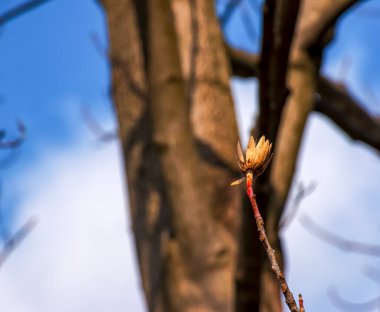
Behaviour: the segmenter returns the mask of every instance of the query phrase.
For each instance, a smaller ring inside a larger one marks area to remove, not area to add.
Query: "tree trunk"
[[[193,0],[102,0],[108,18],[113,95],[118,117],[126,167],[131,215],[143,287],[149,311],[240,311],[281,312],[281,303],[278,285],[263,255],[252,214],[246,201],[242,212],[241,188],[229,188],[229,183],[239,175],[234,156],[238,136],[229,80],[231,74],[213,1]],[[265,10],[269,27],[274,33],[265,36],[270,44],[263,43],[263,52],[272,54],[260,65],[261,95],[261,113],[258,130],[270,136],[276,143],[272,168],[258,180],[257,198],[265,220],[268,237],[282,264],[281,243],[278,236],[278,228],[296,167],[298,152],[307,118],[313,106],[321,52],[331,36],[330,29],[340,14],[352,4],[355,0],[320,1],[304,0],[292,42],[299,1],[267,1]],[[286,100],[287,88],[291,92]],[[290,62],[287,61],[290,48]],[[245,222],[241,223],[241,213]]]
[[[237,170],[234,159],[234,151],[238,136],[229,83],[230,73],[221,35],[212,2],[196,1],[189,2],[161,0],[155,1],[103,0],[107,13],[111,46],[111,58],[113,70],[113,93],[120,125],[120,135],[123,143],[128,182],[131,213],[144,291],[150,311],[233,311],[234,299],[234,274],[236,265],[238,217],[241,204],[241,194],[239,189],[229,187],[229,183],[237,176]]]

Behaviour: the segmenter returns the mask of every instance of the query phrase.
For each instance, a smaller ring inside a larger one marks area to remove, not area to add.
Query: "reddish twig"
[[[264,222],[257,205],[256,198],[252,186],[253,179],[257,177],[263,173],[269,164],[273,155],[271,152],[272,144],[262,136],[256,145],[254,138],[251,136],[247,147],[245,159],[239,142],[238,141],[236,157],[239,168],[245,177],[231,183],[231,185],[237,185],[246,179],[246,191],[251,203],[259,234],[259,238],[263,245],[271,264],[271,268],[275,275],[280,285],[280,287],[290,311],[295,312],[305,312],[302,296],[299,294],[299,309],[298,307],[292,293],[289,288],[284,275],[279,266],[276,258],[274,249],[271,246],[267,237],[264,225]]]
[[[305,312],[304,306],[303,303],[303,299],[301,294],[299,294],[299,306],[300,312]]]
[[[296,302],[292,293],[289,288],[285,278],[284,274],[281,270],[276,259],[274,250],[271,246],[265,232],[264,223],[262,217],[258,208],[254,192],[252,186],[253,174],[250,170],[246,175],[247,194],[249,198],[252,205],[254,216],[256,221],[257,227],[259,234],[259,238],[262,243],[270,261],[272,270],[276,276],[279,283],[286,302],[291,312],[299,312],[304,311],[302,296],[299,297],[299,302],[300,308],[298,308]]]

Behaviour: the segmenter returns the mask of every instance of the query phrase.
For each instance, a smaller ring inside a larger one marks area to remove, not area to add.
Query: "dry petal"
[[[255,142],[253,136],[251,136],[249,140],[249,141],[246,152],[246,162],[247,164],[251,164],[253,161],[255,153]]]
[[[244,158],[241,146],[239,141],[238,140],[237,147],[237,152],[238,158],[240,162],[244,163]]]
[[[233,186],[241,184],[246,178],[247,177],[244,177],[231,183],[230,185]]]

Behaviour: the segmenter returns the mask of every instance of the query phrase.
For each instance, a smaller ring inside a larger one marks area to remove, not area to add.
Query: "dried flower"
[[[247,147],[245,161],[243,154],[242,149],[238,141],[237,148],[237,152],[236,156],[239,168],[240,168],[241,172],[245,175],[250,171],[254,177],[261,175],[270,163],[272,157],[271,150],[272,144],[262,136],[256,146],[255,141],[253,137],[251,136]],[[245,176],[239,180],[232,182],[231,185],[237,185],[244,181]]]

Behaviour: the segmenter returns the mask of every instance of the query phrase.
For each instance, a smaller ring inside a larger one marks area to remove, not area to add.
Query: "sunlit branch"
[[[355,0],[346,0],[342,1],[332,1],[329,7],[329,9],[325,14],[321,15],[319,19],[313,23],[311,23],[306,29],[306,27],[300,35],[299,41],[303,48],[308,49],[312,48],[315,45],[320,45],[324,40],[326,44],[327,42],[322,38],[334,25],[339,17],[344,13],[352,6],[359,1]]]
[[[333,82],[321,76],[317,79],[317,93],[315,97],[315,106],[314,110],[328,117],[339,127],[353,139],[361,141],[380,151],[380,117],[372,115],[365,109],[363,105],[356,100],[344,86]],[[240,50],[227,46],[226,50],[231,62],[232,74],[237,76],[246,78],[251,77],[257,77],[258,73],[258,66],[260,59],[259,55]]]
[[[316,96],[315,110],[323,114],[329,118],[334,122],[353,139],[361,141],[371,146],[380,151],[380,121],[379,117],[373,116],[366,111],[363,105],[359,104],[347,90],[344,86],[335,84],[324,78],[320,78],[318,81],[318,91],[320,96]]]

